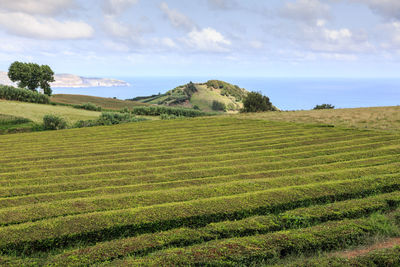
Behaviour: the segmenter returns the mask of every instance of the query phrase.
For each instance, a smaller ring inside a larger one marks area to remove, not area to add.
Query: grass
[[[309,123],[328,124],[338,126],[349,127],[363,129],[373,129],[397,131],[400,130],[400,106],[391,106],[387,107],[352,108],[348,109],[322,110],[295,111],[275,112],[256,113],[242,114],[234,115],[240,118],[245,118],[260,119],[274,121],[281,121],[303,123]]]
[[[113,266],[240,265],[279,264],[291,257],[301,260],[300,255],[317,255],[360,245],[378,236],[393,237],[400,235],[400,140],[398,132],[324,127],[316,125],[223,117],[210,117],[163,121],[149,121],[120,125],[1,136],[0,141],[0,265],[71,266],[109,265]]]
[[[129,101],[110,98],[106,98],[93,96],[83,95],[61,94],[56,94],[51,97],[51,102],[63,104],[78,105],[86,104],[87,103],[91,103],[101,107],[103,109],[116,110],[120,110],[126,108],[132,109],[133,107],[142,106],[147,106],[147,104],[134,101]]]
[[[43,120],[43,116],[47,114],[52,114],[63,117],[65,119],[69,122],[74,122],[80,120],[86,120],[99,118],[100,112],[89,111],[80,109],[75,109],[71,107],[40,104],[29,103],[13,101],[8,101],[0,100],[0,114],[12,116],[21,116],[30,120],[37,123],[41,123]]]
[[[222,96],[219,89],[215,89],[211,90],[206,84],[200,84],[195,87],[199,90],[191,97],[190,102],[193,106],[196,105],[202,110],[207,112],[211,112],[213,111],[211,107],[214,100],[218,101],[225,104],[228,108],[228,105],[232,105],[236,110],[241,108],[243,103],[239,102],[241,103],[235,101],[234,97]]]
[[[0,134],[11,133],[29,131],[34,125],[34,123],[30,120],[25,118],[8,115],[2,114],[0,114]]]

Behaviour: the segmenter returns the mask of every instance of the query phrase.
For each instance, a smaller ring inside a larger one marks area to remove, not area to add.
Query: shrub
[[[214,100],[212,103],[212,110],[217,111],[226,111],[226,105],[224,103]]]
[[[197,110],[201,110],[200,109],[198,105],[194,105],[193,108],[193,109]]]
[[[100,111],[103,109],[99,106],[97,106],[94,104],[89,102],[81,105],[75,105],[72,107],[77,108],[88,110],[95,111]]]
[[[263,96],[260,92],[251,92],[244,98],[243,103],[244,106],[242,112],[256,112],[271,111],[275,110],[272,105],[268,97],[267,96]]]
[[[129,113],[111,112],[103,112],[99,117],[98,119],[94,120],[85,120],[87,121],[81,120],[76,122],[76,123],[72,126],[76,128],[89,127],[105,125],[112,125],[131,122],[135,122],[147,120],[144,118],[138,118],[135,116]]]
[[[44,130],[55,130],[64,129],[68,126],[67,125],[66,121],[62,118],[55,115],[51,115],[51,114],[49,115],[45,115],[43,118],[43,126]]]
[[[317,105],[313,108],[314,110],[327,109],[334,109],[335,107],[333,105],[329,104],[320,104],[322,105]]]
[[[199,110],[183,108],[179,108],[162,106],[149,106],[145,107],[137,107],[133,108],[132,113],[138,115],[156,116],[160,116],[162,114],[174,115],[178,116],[189,117],[194,117],[210,115],[206,113]]]
[[[122,113],[130,113],[130,111],[128,107],[125,107],[119,111]]]
[[[49,104],[50,101],[48,96],[37,92],[26,89],[16,88],[12,86],[6,86],[0,85],[0,99],[11,100],[26,102],[45,104]]]
[[[168,120],[180,118],[180,116],[178,116],[171,114],[172,115],[166,114],[161,114],[160,117],[161,120]]]

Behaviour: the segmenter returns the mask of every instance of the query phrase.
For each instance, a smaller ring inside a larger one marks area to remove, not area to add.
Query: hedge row
[[[167,183],[182,182],[198,184],[215,183],[237,180],[264,178],[271,178],[283,176],[296,175],[296,176],[309,174],[311,172],[324,172],[352,168],[358,165],[358,171],[363,171],[363,168],[374,166],[382,166],[389,168],[387,173],[394,173],[398,172],[399,162],[400,156],[390,156],[378,157],[358,160],[302,167],[281,170],[263,171],[255,171],[251,168],[242,171],[244,172],[239,174],[237,168],[225,168],[223,174],[220,169],[211,171],[189,172],[178,172],[170,173],[168,179],[161,174],[130,177],[130,172],[126,171],[108,174],[107,172],[103,173],[96,173],[88,175],[80,175],[64,178],[63,181],[53,184],[31,185],[8,187],[4,187],[0,188],[0,197],[22,196],[31,194],[50,193],[58,193],[70,191],[85,190],[103,187],[128,186],[138,187],[138,190],[147,188],[153,184],[159,183],[160,185],[164,184],[168,187]],[[185,176],[187,179],[179,179],[180,176]]]
[[[387,177],[335,182],[255,192],[227,197],[220,197],[183,202],[171,203],[133,209],[91,213],[81,215],[69,216],[10,226],[0,227],[0,251],[26,250],[44,250],[77,242],[88,242],[101,241],[122,236],[164,230],[181,227],[186,225],[199,226],[218,221],[240,219],[254,215],[281,211],[309,205],[366,196],[378,192],[392,192],[400,189],[400,179],[396,176],[387,176]]]
[[[90,265],[98,262],[107,261],[131,255],[142,255],[148,252],[171,246],[186,246],[194,244],[217,239],[260,234],[291,228],[305,227],[331,220],[341,220],[347,218],[358,218],[372,213],[378,211],[386,211],[400,204],[400,191],[397,192],[370,197],[363,199],[356,199],[333,203],[325,205],[319,205],[306,208],[300,208],[277,215],[271,215],[251,217],[236,221],[227,221],[216,223],[212,223],[202,228],[195,229],[185,228],[180,228],[158,233],[146,234],[134,237],[99,243],[93,246],[83,248],[65,252],[56,256],[47,262],[50,265],[60,265],[62,264],[70,266],[79,265]]]
[[[269,190],[281,190],[290,184],[296,184],[301,187],[311,185],[316,186],[319,181],[315,180],[303,181],[300,186],[298,182],[285,179],[270,181],[271,178],[248,181],[242,181],[213,185],[184,187],[168,190],[144,191],[140,191],[133,194],[131,192],[127,193],[114,194],[106,196],[98,196],[89,198],[51,202],[1,209],[0,212],[0,225],[5,225],[14,224],[61,216],[86,213],[100,211],[115,210],[149,206],[157,205],[161,204],[187,201],[217,197],[230,196],[254,192]],[[389,175],[379,175],[379,177],[388,177],[400,179],[400,174],[393,174]],[[341,177],[337,180],[332,179],[332,181],[340,181],[340,179],[350,179],[347,177]],[[370,177],[363,177],[363,179],[371,179],[375,176]]]
[[[147,106],[145,107],[134,107],[131,112],[134,114],[138,115],[159,116],[163,114],[164,114],[187,117],[193,117],[206,116],[213,115],[210,113],[206,113],[198,110],[192,109],[179,108],[160,106]]]
[[[161,149],[170,149],[192,145],[195,147],[201,147],[201,145],[229,145],[233,142],[242,142],[244,146],[253,143],[257,141],[272,147],[269,148],[285,148],[294,145],[312,145],[316,143],[321,143],[329,141],[343,141],[347,139],[368,137],[372,138],[377,136],[367,132],[355,133],[350,133],[344,132],[340,133],[318,132],[308,132],[308,136],[297,136],[296,133],[291,134],[283,132],[276,136],[266,133],[258,133],[253,136],[248,131],[239,134],[238,136],[233,135],[229,137],[221,135],[221,138],[215,138],[215,136],[193,136],[191,139],[190,136],[183,136],[181,141],[167,140],[158,140],[157,136],[154,140],[149,139],[147,142],[138,142],[141,140],[134,140],[131,135],[121,136],[114,139],[103,137],[99,138],[92,134],[91,138],[78,135],[74,137],[74,142],[67,142],[67,139],[61,144],[59,139],[57,142],[48,141],[46,148],[39,144],[32,146],[31,150],[27,151],[28,155],[34,153],[55,152],[57,148],[64,149],[66,153],[72,152],[77,153],[91,147],[101,141],[105,147],[110,148],[112,144],[122,146],[129,145],[134,146],[134,149],[150,149],[154,148]],[[13,150],[2,156],[5,158],[15,156],[15,149],[26,149],[23,141],[20,145],[12,146]],[[60,139],[63,138],[62,132],[76,132],[73,130],[60,132],[57,135]],[[198,138],[199,144],[193,143]],[[105,150],[101,146],[98,150]],[[6,148],[9,144],[4,144]],[[102,130],[106,130],[104,127]],[[89,138],[91,140],[85,140]]]
[[[321,181],[321,178],[317,176],[307,180],[296,177],[287,179],[273,179],[269,178],[265,179],[235,181],[227,183],[222,183],[214,185],[207,185],[176,188],[152,191],[138,191],[139,188],[133,188],[134,195],[130,192],[115,192],[111,195],[105,196],[98,196],[89,198],[73,200],[68,200],[36,204],[19,207],[2,209],[0,211],[0,225],[12,224],[72,214],[78,214],[90,212],[109,210],[132,208],[140,206],[146,206],[172,202],[189,201],[189,200],[232,195],[283,187],[290,185],[305,185]],[[334,181],[342,179],[352,179],[347,176],[333,175],[325,181]],[[355,179],[361,177],[357,175]],[[397,176],[400,180],[400,175]]]
[[[42,161],[44,165],[57,164],[58,162],[79,161],[86,158],[90,160],[113,158],[114,153],[117,158],[129,155],[133,153],[136,157],[131,159],[137,161],[150,161],[175,158],[195,157],[197,156],[225,154],[229,153],[233,155],[237,153],[256,153],[262,151],[271,155],[290,154],[301,153],[308,150],[339,149],[344,146],[365,145],[375,146],[382,142],[382,146],[386,144],[390,145],[394,140],[391,138],[359,138],[355,139],[350,139],[350,141],[328,142],[320,144],[316,144],[305,147],[301,146],[294,146],[283,149],[265,149],[265,145],[259,143],[242,145],[241,144],[217,146],[206,146],[195,148],[191,148],[164,150],[158,150],[158,152],[149,154],[146,150],[136,150],[134,154],[131,148],[121,148],[117,152],[115,146],[105,151],[97,151],[82,153],[76,153],[75,155],[67,154],[53,154],[46,156],[36,156],[39,158],[25,158],[0,160],[1,165],[0,169],[7,170],[13,166],[28,165],[41,166]]]
[[[16,88],[12,86],[8,86],[0,85],[0,99],[11,100],[26,102],[36,103],[43,104],[49,104],[50,101],[48,96],[44,94],[41,94],[37,92],[26,89],[18,88]]]
[[[221,176],[188,180],[180,180],[167,182],[143,184],[137,184],[129,178],[117,180],[100,180],[91,186],[84,182],[67,184],[63,183],[47,186],[43,185],[19,187],[9,191],[8,194],[18,194],[26,196],[0,198],[0,208],[4,208],[45,202],[49,202],[70,199],[92,197],[102,195],[133,193],[144,191],[166,190],[180,187],[216,185],[228,182],[241,181],[257,182],[258,179],[269,179],[270,187],[274,188],[283,183],[287,186],[292,186],[315,182],[340,180],[343,179],[357,179],[365,176],[390,174],[399,172],[400,163],[396,163],[375,166],[375,163],[370,167],[357,168],[356,165],[348,169],[342,169],[335,167],[329,170],[300,174],[291,175],[282,171],[282,174],[273,176],[262,172],[258,173],[254,172],[250,173],[227,176]]]
[[[218,145],[214,142],[213,146],[207,146],[208,150],[204,150],[204,145],[201,151],[205,159],[205,155],[210,155],[217,154],[215,155],[224,154],[232,154],[232,150],[229,149],[225,152],[227,148],[225,144]],[[146,153],[139,151],[135,151],[133,148],[127,151],[131,152],[129,153],[126,152],[121,155],[120,154],[120,158],[126,158],[130,156],[133,157],[139,158],[144,155],[154,157],[158,155],[148,155],[148,152]],[[162,150],[160,148],[156,148],[159,154],[169,154],[169,159],[178,158],[177,157],[182,158],[181,154],[185,152],[181,150],[177,153],[168,149]],[[242,148],[238,151],[247,154],[254,154],[255,152],[250,149],[250,151],[246,150],[247,146],[239,144],[234,140],[229,144],[236,144],[238,148]],[[264,156],[271,156],[276,155],[275,151],[267,149],[267,147],[263,146],[258,153]],[[12,165],[26,165],[25,161],[20,161],[18,162],[14,162],[10,167],[10,164],[4,164],[3,168],[8,172],[10,172]],[[368,142],[370,140],[360,140],[356,139],[351,142],[358,144],[364,144],[365,148],[365,142]],[[332,148],[335,149],[341,149],[344,145],[348,146],[352,144],[347,142],[345,145],[338,144]],[[379,143],[382,143],[382,140],[387,142],[385,144],[396,144],[390,139],[381,139]],[[294,152],[306,154],[314,153],[312,150],[304,152],[304,150],[298,150]],[[107,155],[107,157],[103,156],[103,159],[113,159],[114,157],[113,155]],[[45,162],[37,162],[40,163],[34,166],[40,166],[39,164],[47,165],[49,161]],[[94,160],[88,157],[85,161],[84,159],[83,162],[91,162]],[[65,159],[61,159],[60,162],[69,162]],[[283,155],[288,154],[283,151],[282,152]],[[76,157],[72,160],[76,163]],[[58,161],[50,161],[55,164]],[[152,150],[151,146],[147,151]],[[320,155],[324,155],[322,150]],[[114,156],[118,159],[118,155]],[[192,147],[191,151],[195,150]],[[54,168],[52,163],[51,168]],[[330,143],[326,144],[329,146]],[[284,150],[289,150],[288,148]],[[323,149],[326,147],[322,147]],[[114,147],[115,150],[115,144]]]
[[[291,263],[273,265],[277,267],[279,266],[296,267],[329,267],[333,266],[348,267],[356,267],[377,266],[375,267],[385,266],[389,267],[390,266],[400,266],[400,246],[395,246],[395,247],[383,249],[374,250],[363,255],[357,256],[353,258],[345,258],[337,256],[321,256],[309,259],[305,259],[296,261]]]
[[[344,144],[339,144],[333,148],[325,147],[299,152],[298,151],[286,153],[283,151],[278,155],[270,150],[257,150],[255,151],[243,149],[236,152],[220,150],[216,149],[209,153],[206,151],[193,154],[180,153],[176,156],[169,153],[164,156],[158,155],[146,155],[146,157],[141,156],[136,153],[123,153],[115,155],[100,156],[94,157],[76,158],[50,161],[50,160],[39,162],[35,164],[35,168],[41,168],[42,170],[60,168],[70,168],[82,166],[92,166],[106,164],[117,164],[130,162],[134,162],[139,165],[145,166],[151,163],[152,166],[165,166],[170,164],[198,162],[207,162],[222,161],[230,159],[234,159],[256,157],[262,157],[270,162],[285,159],[292,159],[308,158],[318,156],[331,155],[337,153],[343,153],[353,151],[362,151],[374,149],[379,149],[393,144],[392,140],[388,141],[372,142],[365,140],[362,141]],[[33,169],[30,165],[28,167],[26,162],[22,161],[14,164],[8,164],[0,167],[0,173],[3,168],[7,173],[24,171]]]
[[[8,187],[13,186],[21,186],[28,185],[32,186],[36,185],[66,183],[70,181],[75,181],[76,179],[72,176],[66,178],[60,177],[56,177],[33,179],[11,179],[0,180],[0,185]],[[204,163],[216,160],[220,160],[225,157],[211,156],[208,158],[199,157],[185,158],[179,158],[179,162],[177,162],[178,159],[164,160],[153,160],[154,167],[159,166],[161,167],[170,164],[174,165],[179,164],[186,163],[191,163],[191,160],[195,161],[200,158]],[[314,155],[318,155],[322,152],[315,151],[315,153],[283,154],[284,158],[291,159],[289,158],[295,159],[303,155],[306,159]],[[266,157],[264,158],[270,162],[276,161],[280,159],[280,157]],[[232,154],[232,158],[240,158],[241,155],[244,159],[246,154]],[[142,163],[140,167],[147,167],[147,161],[136,161]],[[350,146],[342,150],[354,150],[354,147]],[[376,148],[371,144],[367,144],[364,146],[368,146],[371,148]],[[99,172],[97,178],[101,179],[103,177]],[[137,159],[129,159],[128,162],[136,160]],[[89,178],[85,181],[94,180]],[[253,153],[256,155],[263,155],[257,153]],[[82,165],[77,165],[79,166],[86,165],[83,162]],[[242,170],[241,174],[245,174]],[[63,165],[62,167],[68,167]],[[56,165],[54,166],[61,167]],[[254,171],[251,173],[255,173]],[[107,177],[110,178],[110,176]]]
[[[269,157],[252,157],[213,162],[202,162],[180,163],[178,158],[173,165],[162,166],[153,166],[149,163],[144,162],[135,164],[131,163],[115,163],[86,166],[82,166],[66,168],[44,169],[46,170],[36,169],[26,171],[6,173],[0,173],[0,180],[23,179],[30,179],[37,178],[42,179],[46,177],[81,175],[103,172],[107,172],[115,170],[122,171],[131,171],[130,175],[134,176],[158,174],[162,174],[168,177],[168,173],[176,171],[197,171],[218,169],[235,168],[241,171],[250,169],[250,166],[254,168],[253,171],[261,171],[283,169],[327,163],[332,163],[336,162],[385,156],[391,155],[396,156],[400,155],[400,145],[396,145],[373,150],[340,153],[324,156],[316,156],[311,158],[287,160],[279,158],[275,161],[269,162],[265,160]],[[190,174],[188,178],[192,177]]]
[[[218,134],[220,137],[210,134],[202,136],[197,135],[191,136],[183,136],[181,140],[172,140],[168,138],[164,141],[162,137],[155,137],[153,141],[150,137],[146,142],[136,139],[129,135],[116,137],[115,139],[105,137],[99,138],[92,136],[89,141],[87,136],[82,136],[78,135],[74,137],[75,142],[60,142],[60,140],[47,142],[46,147],[39,143],[36,145],[30,145],[33,147],[27,153],[29,154],[58,151],[56,149],[63,149],[67,152],[72,151],[77,152],[82,151],[100,142],[104,145],[99,149],[104,150],[117,144],[120,146],[132,145],[134,150],[141,149],[171,149],[181,147],[186,147],[190,145],[194,147],[201,147],[201,145],[229,145],[233,143],[241,143],[245,145],[249,143],[253,143],[257,141],[267,145],[274,146],[278,145],[282,148],[298,144],[312,144],[319,142],[334,140],[341,141],[352,138],[373,137],[375,136],[368,133],[342,133],[339,135],[336,133],[312,131],[307,132],[309,138],[305,138],[302,134],[288,133],[284,131],[280,131],[276,134],[269,132],[263,132],[252,134],[247,131],[235,135],[227,136],[222,134]],[[18,145],[4,144],[4,148],[9,147],[15,149],[8,152],[13,152],[19,149],[25,150],[27,145],[23,143]],[[4,159],[13,155],[9,153],[2,156]],[[199,143],[192,144],[195,140]]]
[[[157,252],[141,258],[128,258],[124,260],[110,262],[112,266],[181,266],[190,265],[237,266],[238,264],[245,265],[256,265],[262,263],[274,262],[290,254],[295,254],[319,251],[328,251],[362,243],[366,238],[377,234],[388,235],[393,235],[398,231],[398,227],[388,217],[381,215],[375,215],[368,218],[324,223],[313,227],[291,230],[253,236],[212,241],[206,243],[183,248],[173,248]],[[391,232],[387,233],[388,224]]]

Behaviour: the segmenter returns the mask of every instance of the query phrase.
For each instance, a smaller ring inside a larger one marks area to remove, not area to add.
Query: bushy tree
[[[15,61],[10,66],[8,71],[8,75],[11,81],[18,83],[18,87],[22,88],[26,88],[33,91],[36,91],[38,87],[42,88],[45,94],[50,96],[52,92],[50,85],[50,82],[54,82],[54,73],[51,68],[47,65],[39,65],[35,63],[26,63]]]
[[[212,110],[217,111],[226,111],[226,105],[223,103],[216,100],[215,99],[212,103]]]
[[[67,124],[65,120],[64,119],[60,117],[55,115],[49,114],[50,115],[45,115],[43,118],[43,126],[44,130],[56,130],[63,129],[67,128]]]
[[[243,101],[243,107],[242,112],[256,112],[269,111],[273,111],[274,109],[268,97],[267,96],[263,96],[260,92],[249,92]]]
[[[334,109],[335,107],[333,105],[329,104],[322,104],[320,105],[316,105],[314,108],[314,110],[327,109]]]

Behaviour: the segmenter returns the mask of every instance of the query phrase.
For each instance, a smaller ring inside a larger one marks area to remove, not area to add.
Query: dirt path
[[[356,257],[364,255],[374,250],[384,249],[387,248],[391,248],[397,245],[400,245],[400,237],[396,238],[392,238],[378,243],[371,244],[370,246],[361,248],[357,248],[352,250],[347,250],[334,253],[333,256],[337,256],[350,259]]]

